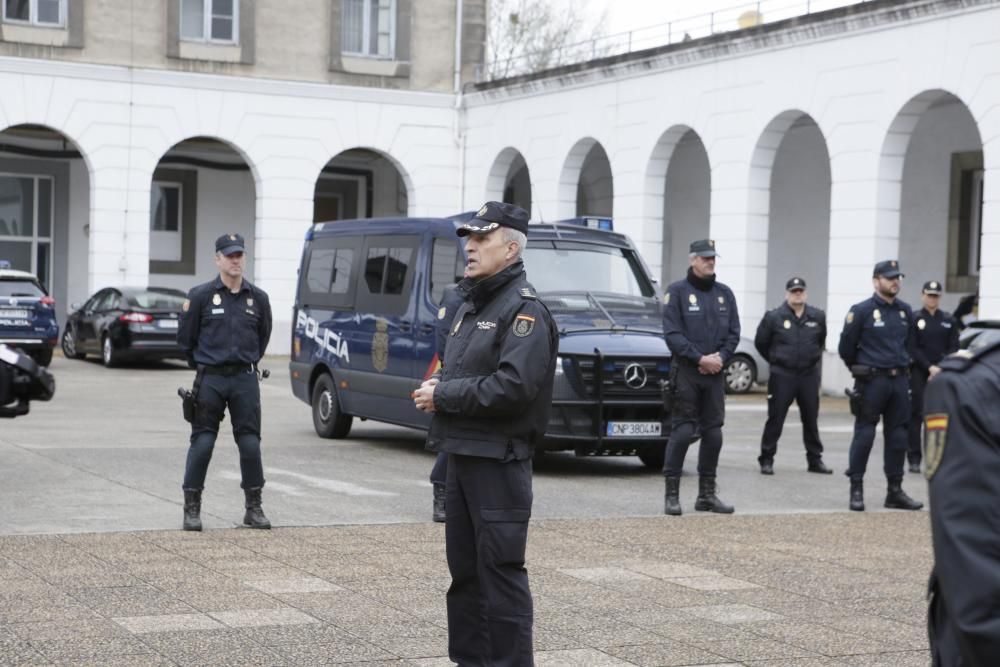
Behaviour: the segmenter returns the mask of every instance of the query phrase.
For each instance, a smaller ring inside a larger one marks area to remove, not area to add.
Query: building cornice
[[[156,86],[248,94],[409,106],[451,109],[454,104],[454,96],[451,92],[441,93],[396,90],[344,85],[286,81],[273,79],[217,75],[152,69],[133,69],[127,67],[11,57],[0,57],[0,73],[55,77],[143,86]]]

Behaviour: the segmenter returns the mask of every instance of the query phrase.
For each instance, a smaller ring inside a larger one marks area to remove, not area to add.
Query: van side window
[[[365,303],[371,307],[372,311],[384,314],[400,314],[404,312],[409,302],[409,292],[413,279],[413,267],[419,241],[419,237],[369,237],[365,251],[364,284],[369,296],[365,297]]]
[[[429,284],[430,300],[435,305],[440,305],[446,287],[463,279],[465,256],[460,250],[458,244],[454,238],[436,237],[433,241]]]
[[[299,302],[303,305],[342,307],[353,307],[352,275],[361,244],[361,237],[333,237],[317,239],[312,243],[304,263],[303,277],[300,282]]]

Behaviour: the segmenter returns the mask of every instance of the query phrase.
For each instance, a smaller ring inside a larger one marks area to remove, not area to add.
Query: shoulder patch
[[[182,311],[184,312],[188,312],[190,308],[190,299],[185,299],[185,300],[182,305]]]
[[[669,291],[664,294],[663,299],[663,303],[664,305],[668,305],[670,301],[670,295]]]
[[[521,313],[516,316],[512,329],[513,334],[518,337],[526,337],[532,333],[535,325],[535,319],[533,316]]]
[[[925,429],[924,457],[925,461],[925,469],[924,473],[927,480],[931,480],[940,465],[946,447],[949,417],[947,413],[926,414],[924,419]]]
[[[853,310],[849,311],[846,317],[846,323],[849,324],[853,323],[855,316]]]
[[[523,298],[533,300],[537,300],[537,296],[532,289],[528,287],[524,287],[519,290],[520,296]]]
[[[446,307],[442,305],[439,309],[438,314],[438,319],[442,319],[445,317],[446,313]]]

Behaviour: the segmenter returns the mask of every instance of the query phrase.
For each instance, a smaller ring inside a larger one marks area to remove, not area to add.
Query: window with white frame
[[[396,0],[343,0],[342,9],[342,52],[346,54],[389,59],[393,58],[396,34]]]
[[[963,153],[953,153],[951,163],[951,184],[949,201],[948,262],[946,290],[957,292],[970,292],[975,290],[980,267],[982,251],[981,246],[984,181],[983,154],[980,150]]]
[[[0,258],[8,261],[13,269],[33,272],[47,289],[51,289],[54,197],[54,182],[51,177],[16,174],[0,174]]]
[[[180,261],[183,255],[182,240],[183,223],[182,208],[183,187],[181,183],[154,181],[151,190],[150,213],[150,261]]]
[[[66,26],[67,6],[67,0],[3,0],[3,21],[9,23],[20,23],[44,27],[62,27]]]
[[[182,0],[180,18],[180,37],[184,40],[234,44],[238,42],[239,16],[238,17],[239,0]]]

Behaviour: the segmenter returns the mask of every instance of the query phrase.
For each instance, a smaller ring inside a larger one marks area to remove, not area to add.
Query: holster
[[[861,416],[863,408],[862,401],[862,393],[852,388],[845,388],[844,393],[849,399],[849,406],[851,415],[857,418]]]
[[[178,394],[182,400],[182,412],[184,420],[194,425],[197,415],[197,398],[200,387],[205,371],[205,365],[198,365],[192,389],[178,388]]]
[[[857,380],[866,380],[873,376],[873,370],[870,366],[858,364],[855,364],[850,366],[851,375]]]
[[[677,364],[672,364],[666,379],[661,380],[660,384],[663,407],[663,413],[668,416],[672,411],[674,406],[675,398],[677,391],[677,377],[678,369]]]

